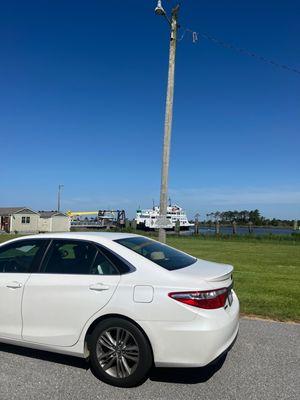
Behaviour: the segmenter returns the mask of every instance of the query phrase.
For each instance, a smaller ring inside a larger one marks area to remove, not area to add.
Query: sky
[[[0,131],[1,147],[0,170],[0,206],[28,206],[37,210],[57,208],[57,186],[63,183],[62,206],[63,210],[94,210],[112,208],[125,208],[131,218],[138,207],[147,208],[159,200],[161,161],[168,63],[169,29],[165,19],[154,14],[155,0],[67,0],[12,0],[0,3]],[[267,217],[300,219],[300,176],[299,172],[300,126],[300,75],[259,61],[215,44],[203,37],[195,44],[187,33],[177,47],[175,95],[169,183],[169,191],[172,202],[183,206],[191,219],[198,212],[202,218],[210,211],[236,209],[258,209]],[[238,1],[182,0],[179,17],[181,26],[180,37],[186,28],[211,35],[275,61],[300,69],[300,0],[271,1],[267,0]],[[164,0],[163,5],[168,11],[176,2]]]

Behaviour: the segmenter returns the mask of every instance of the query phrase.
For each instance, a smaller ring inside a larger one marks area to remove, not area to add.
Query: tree
[[[260,213],[258,209],[253,210],[255,211],[250,211],[249,216],[249,220],[255,225],[260,225],[262,221]]]

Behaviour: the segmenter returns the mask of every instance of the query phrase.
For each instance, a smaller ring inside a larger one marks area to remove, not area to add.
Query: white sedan
[[[133,387],[145,380],[152,365],[162,367],[198,367],[207,365],[228,349],[237,335],[239,323],[239,301],[233,290],[232,266],[204,261],[145,237],[126,233],[64,233],[60,234],[42,234],[15,239],[0,245],[0,342],[61,353],[90,359],[91,366],[99,378],[107,383],[122,387]]]

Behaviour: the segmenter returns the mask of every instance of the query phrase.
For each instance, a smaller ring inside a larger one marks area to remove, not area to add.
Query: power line
[[[261,62],[266,63],[285,70],[291,72],[295,73],[300,75],[300,70],[297,69],[284,64],[279,63],[275,61],[259,55],[253,52],[243,48],[238,47],[232,44],[216,38],[206,33],[199,32],[193,31],[190,29],[185,29],[182,35],[178,41],[182,41],[187,33],[191,34],[192,36],[193,43],[198,42],[198,37],[201,37],[215,44],[220,46],[234,51],[240,54],[246,55],[255,59]]]

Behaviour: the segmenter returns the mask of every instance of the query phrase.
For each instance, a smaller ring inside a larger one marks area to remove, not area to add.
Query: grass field
[[[213,261],[232,264],[235,268],[234,273],[235,289],[240,299],[242,313],[286,321],[287,320],[300,321],[300,244],[291,242],[283,243],[267,241],[257,241],[217,240],[213,238],[202,239],[195,237],[169,237],[168,244],[200,258]]]
[[[170,237],[168,239],[168,244],[200,258],[213,261],[232,264],[235,268],[234,276],[235,284],[235,289],[241,301],[241,311],[245,314],[275,319],[283,321],[300,321],[300,243],[291,241],[283,242],[268,240],[251,240],[221,239],[197,237]],[[0,235],[0,243],[16,236]]]
[[[18,235],[12,234],[13,235],[7,234],[1,234],[0,237],[0,243],[2,243],[8,240],[16,238],[22,235]]]

